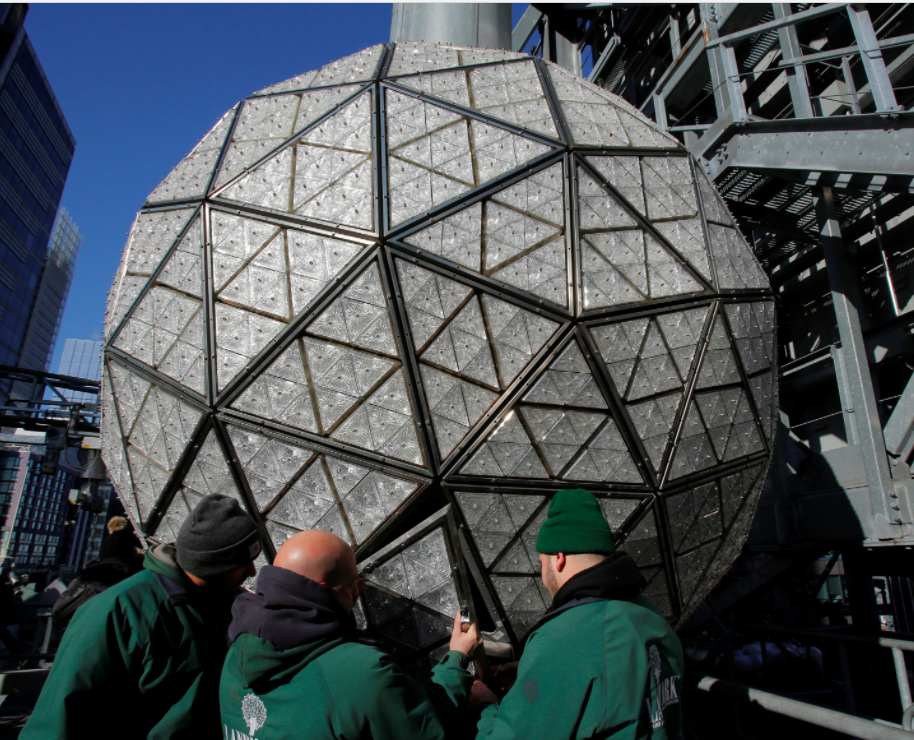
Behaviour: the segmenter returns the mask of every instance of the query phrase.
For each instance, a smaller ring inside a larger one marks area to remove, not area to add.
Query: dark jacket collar
[[[596,565],[575,575],[559,589],[553,598],[550,612],[559,609],[570,602],[586,598],[603,600],[630,599],[642,591],[646,585],[646,581],[632,558],[623,551],[616,551]]]
[[[319,640],[329,639],[356,632],[354,620],[334,598],[332,589],[285,569],[267,565],[260,568],[255,594],[245,593],[238,597],[232,607],[233,620],[229,629],[229,643],[233,642],[242,634],[249,634],[268,641],[281,649],[289,649]]]

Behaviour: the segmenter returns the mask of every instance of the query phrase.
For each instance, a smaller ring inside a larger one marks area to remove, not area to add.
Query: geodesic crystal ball
[[[681,621],[709,591],[742,548],[768,464],[774,429],[775,369],[773,301],[769,283],[716,191],[684,148],[624,101],[552,64],[519,53],[405,43],[371,48],[260,91],[234,106],[154,190],[136,218],[108,299],[103,387],[103,451],[112,478],[135,524],[152,540],[170,540],[199,497],[218,492],[237,497],[264,526],[268,556],[292,533],[314,527],[336,532],[359,550],[398,535],[396,516],[430,486],[444,490],[469,531],[478,572],[514,638],[521,638],[550,602],[538,579],[534,542],[553,491],[584,486],[598,496],[608,519],[649,580],[647,593],[673,622]],[[446,568],[423,578],[401,571],[389,591],[418,604],[448,576]]]

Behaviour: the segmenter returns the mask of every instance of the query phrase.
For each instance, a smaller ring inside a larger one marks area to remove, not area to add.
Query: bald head
[[[274,565],[291,571],[332,588],[354,577],[357,572],[355,556],[350,545],[336,535],[320,530],[310,530],[294,535],[281,546],[274,561]]]
[[[274,566],[286,569],[323,585],[332,590],[334,598],[350,614],[361,591],[364,582],[359,577],[355,556],[350,545],[335,535],[319,530],[311,530],[302,532],[288,539],[279,549],[273,563]]]

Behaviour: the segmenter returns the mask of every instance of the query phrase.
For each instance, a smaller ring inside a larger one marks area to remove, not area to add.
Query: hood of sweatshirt
[[[640,593],[646,585],[646,581],[632,558],[625,551],[617,550],[600,563],[575,575],[556,592],[550,610],[554,611],[575,600],[590,598],[605,600],[622,599],[629,599]]]
[[[282,681],[298,672],[303,666],[343,641],[356,638],[355,621],[334,598],[332,589],[285,569],[267,565],[260,568],[255,593],[243,593],[234,601],[228,637],[230,644],[235,644],[235,652],[244,654],[230,669],[241,674],[245,684],[253,686],[265,678],[269,683]]]

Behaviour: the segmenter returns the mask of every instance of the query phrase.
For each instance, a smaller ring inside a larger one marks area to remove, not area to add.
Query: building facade
[[[61,560],[63,539],[70,535],[69,529],[75,525],[75,507],[68,501],[70,491],[77,486],[78,471],[66,465],[60,465],[55,473],[50,475],[41,472],[41,460],[43,448],[34,444],[19,444],[12,439],[3,444],[0,457],[0,559],[19,573],[43,569],[55,569]],[[3,435],[4,438],[23,437],[22,442],[35,442],[24,438],[31,435]]]
[[[99,380],[101,376],[101,359],[102,345],[101,341],[67,338],[65,342],[60,362],[56,374],[92,380]],[[83,393],[62,389],[61,393],[71,401],[80,403],[96,405],[98,401],[97,394]]]
[[[53,229],[38,288],[34,299],[18,364],[21,367],[47,372],[56,343],[82,240],[78,230],[65,209],[60,208]],[[96,375],[83,377],[97,377],[97,369]]]
[[[60,221],[60,250],[53,256],[49,247],[62,193],[75,148],[75,141],[24,28],[27,6],[20,4],[0,4],[0,51],[5,52],[0,63],[0,364],[46,369],[48,350],[56,334],[57,316],[52,306],[55,294],[63,304],[72,272],[74,229],[65,215]],[[9,388],[0,383],[0,396],[8,395]]]

